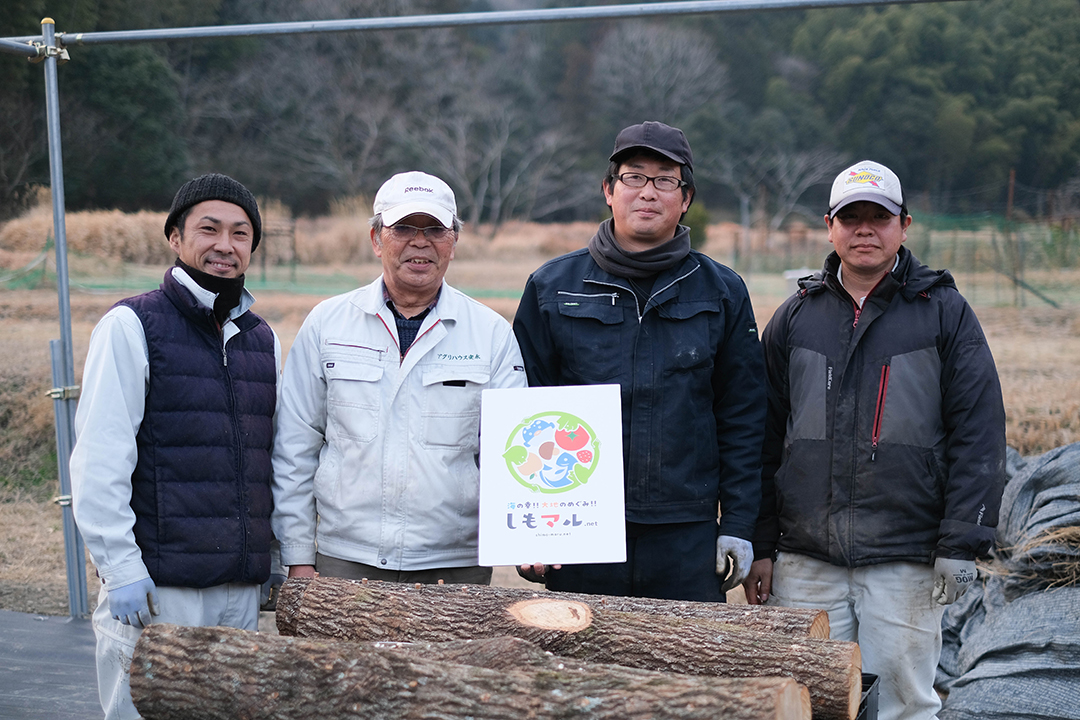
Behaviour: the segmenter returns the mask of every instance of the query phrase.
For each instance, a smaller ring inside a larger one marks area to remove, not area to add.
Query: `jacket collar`
[[[694,272],[700,267],[700,263],[692,251],[683,260],[672,267],[659,273],[654,284],[654,294],[658,294],[667,287],[679,281]],[[583,278],[585,282],[613,285],[630,290],[629,280],[615,275],[604,270],[593,260],[588,266]]]
[[[172,267],[168,272],[181,286],[190,292],[198,304],[212,311],[217,295],[210,291],[198,285],[182,268]],[[229,319],[235,319],[249,310],[256,300],[246,288],[241,291],[240,303],[230,312]]]
[[[911,302],[921,294],[928,294],[931,289],[936,286],[956,288],[954,279],[947,270],[933,270],[919,261],[907,247],[902,245],[898,251],[898,261],[894,270],[885,277],[867,298],[881,298],[889,301],[898,291],[906,301]],[[798,281],[799,286],[808,294],[814,294],[828,287],[837,292],[842,291],[837,272],[840,265],[840,258],[834,250],[826,258],[821,272]]]
[[[393,313],[387,305],[383,290],[384,286],[382,274],[375,281],[357,290],[351,302],[363,312],[370,315],[378,315],[385,311],[388,317],[393,318]],[[461,300],[448,284],[443,279],[437,301],[425,319],[425,326],[428,318],[436,318],[445,321],[454,322],[462,311]]]
[[[224,329],[219,327],[213,313],[213,302],[216,295],[198,286],[181,268],[171,267],[165,273],[161,289],[165,295],[183,315],[195,324],[204,324],[218,332],[226,331],[226,337],[231,337],[234,331],[228,329],[230,320],[239,332],[249,329],[260,322],[259,318],[248,310],[254,302],[254,297],[244,289],[240,304],[232,310]]]

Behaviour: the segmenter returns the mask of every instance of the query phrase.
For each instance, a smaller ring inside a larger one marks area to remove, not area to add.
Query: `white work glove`
[[[717,540],[716,573],[721,578],[728,578],[723,582],[721,590],[725,593],[732,588],[741,584],[749,572],[753,559],[753,547],[749,541],[732,536],[720,535]],[[727,576],[730,568],[731,574]]]
[[[113,618],[124,624],[140,628],[148,627],[151,623],[151,615],[159,615],[159,600],[155,583],[148,577],[127,585],[110,589],[108,593],[109,606]]]
[[[977,577],[977,569],[974,561],[939,557],[935,562],[934,569],[935,583],[932,597],[938,604],[945,605],[952,604],[964,594]]]

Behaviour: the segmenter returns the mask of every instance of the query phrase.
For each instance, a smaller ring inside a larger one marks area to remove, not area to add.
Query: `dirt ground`
[[[1080,439],[1080,368],[1075,361],[1080,354],[1080,308],[1023,308],[986,306],[975,308],[990,341],[1001,377],[1009,419],[1008,442],[1025,454],[1034,454]],[[17,469],[21,458],[54,441],[51,401],[43,396],[50,383],[48,340],[59,337],[58,304],[55,289],[0,291],[0,396],[18,394],[23,402],[3,405],[12,409],[0,411],[0,461]],[[0,609],[51,615],[67,615],[68,601],[61,509],[39,493],[0,488]],[[464,288],[487,288],[491,295],[478,298],[509,318],[517,304],[515,293],[543,258],[531,253],[510,254],[496,264],[467,256],[458,258],[451,266],[447,281]],[[267,318],[281,338],[286,352],[309,309],[324,296],[259,291],[255,310]],[[118,298],[134,293],[113,291],[100,293],[73,292],[71,298],[73,350],[77,383],[93,325]],[[784,285],[772,278],[754,278],[749,282],[759,323],[763,327],[783,297]],[[531,587],[510,568],[496,569],[495,585]],[[360,284],[376,276],[377,266],[359,265],[344,270]],[[99,587],[92,566],[86,566],[92,606]],[[34,447],[28,437],[38,438]]]

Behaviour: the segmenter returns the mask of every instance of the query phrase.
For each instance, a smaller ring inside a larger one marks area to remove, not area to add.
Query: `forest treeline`
[[[67,208],[165,209],[183,180],[208,170],[230,173],[263,197],[279,199],[298,214],[320,214],[342,199],[371,196],[389,173],[419,168],[446,178],[456,192],[466,222],[593,220],[604,210],[599,185],[614,136],[623,126],[652,118],[684,128],[694,149],[699,202],[707,209],[779,227],[789,217],[821,218],[831,178],[847,163],[872,156],[899,172],[913,206],[937,213],[1001,213],[1011,200],[1017,211],[1039,216],[1074,211],[1080,174],[1080,3],[1075,0],[975,0],[792,11],[721,13],[678,17],[139,43],[73,47],[59,74]],[[58,33],[612,4],[585,0],[4,0],[0,37],[37,35],[42,17],[53,17]],[[42,69],[14,55],[0,55],[0,220],[19,212],[33,185],[49,183]]]

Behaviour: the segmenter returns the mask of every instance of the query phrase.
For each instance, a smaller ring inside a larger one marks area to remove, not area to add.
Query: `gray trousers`
[[[490,585],[493,568],[477,566],[429,569],[413,571],[389,570],[327,556],[319,553],[316,559],[316,569],[320,576],[335,577],[357,580],[365,579],[383,581],[428,584],[437,584],[441,580],[447,584],[469,584]]]
[[[192,627],[223,626],[255,631],[258,627],[260,586],[245,584],[227,584],[204,589],[183,588],[158,586],[159,614],[152,617],[152,623],[167,623]],[[96,638],[96,656],[99,696],[107,720],[133,720],[140,717],[132,701],[130,689],[130,670],[133,652],[143,629],[120,623],[112,617],[108,599],[108,591],[102,586],[92,622]]]
[[[935,720],[942,703],[933,686],[941,649],[941,622],[945,607],[932,600],[934,579],[932,566],[918,563],[897,562],[852,568],[839,566],[794,553],[780,553],[773,570],[772,592],[767,605],[827,610],[829,617],[831,639],[858,642],[861,651],[863,672],[879,675],[879,720]]]

